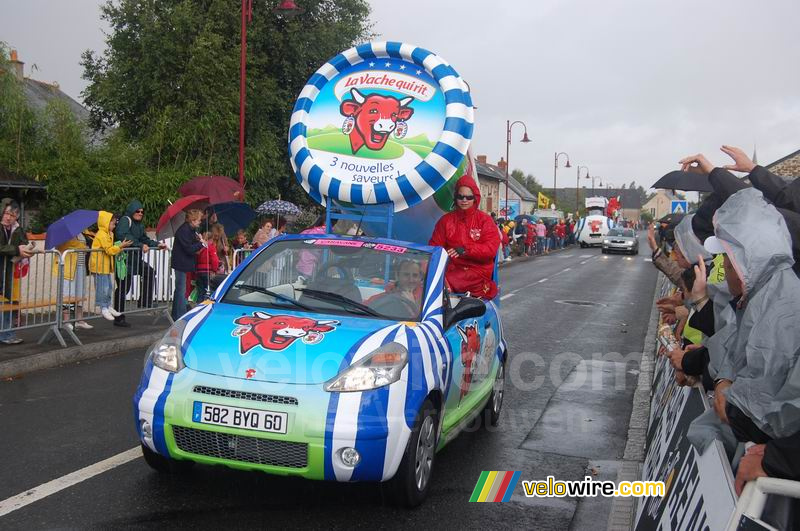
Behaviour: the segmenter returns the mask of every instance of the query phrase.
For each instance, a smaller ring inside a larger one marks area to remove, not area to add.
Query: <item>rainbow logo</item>
[[[480,476],[469,500],[471,502],[509,502],[521,474],[521,471],[483,471]]]

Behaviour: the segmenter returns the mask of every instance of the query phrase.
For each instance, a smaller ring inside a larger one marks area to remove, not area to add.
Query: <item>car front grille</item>
[[[248,392],[223,389],[198,385],[193,388],[193,392],[207,395],[245,400],[286,405],[298,405],[298,400],[294,397]]]
[[[188,453],[217,458],[250,463],[291,468],[306,468],[308,460],[308,445],[304,443],[281,441],[215,432],[179,426],[172,426],[173,432],[177,446],[181,450]]]

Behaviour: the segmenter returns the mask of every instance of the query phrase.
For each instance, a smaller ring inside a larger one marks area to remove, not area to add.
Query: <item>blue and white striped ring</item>
[[[290,161],[299,183],[315,201],[325,205],[325,197],[356,204],[394,203],[394,211],[401,211],[422,201],[432,195],[453,176],[466,155],[473,134],[474,114],[469,88],[456,71],[446,61],[429,51],[409,44],[394,42],[372,42],[353,47],[332,58],[312,75],[298,97],[291,118],[288,137]],[[433,150],[415,168],[393,180],[380,183],[361,184],[345,182],[327,173],[314,162],[306,138],[308,113],[320,91],[327,83],[346,68],[374,58],[392,58],[405,60],[425,69],[437,82],[445,97],[446,109],[444,129]]]

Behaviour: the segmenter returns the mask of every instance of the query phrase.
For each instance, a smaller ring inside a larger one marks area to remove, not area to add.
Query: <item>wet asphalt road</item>
[[[0,528],[171,527],[189,528],[250,527],[359,528],[425,526],[472,528],[605,529],[611,501],[599,499],[527,499],[518,484],[511,504],[471,504],[467,501],[482,470],[522,470],[522,479],[582,479],[587,471],[600,479],[613,479],[623,453],[638,365],[642,349],[657,272],[642,254],[634,257],[601,255],[599,249],[573,249],[511,265],[501,270],[503,324],[511,355],[503,415],[497,430],[465,432],[438,454],[431,492],[424,506],[410,512],[390,507],[374,485],[319,483],[197,465],[187,476],[159,476],[139,458],[0,517]],[[0,501],[137,446],[130,400],[142,369],[143,351],[129,351],[113,357],[37,372],[13,381],[0,382]]]

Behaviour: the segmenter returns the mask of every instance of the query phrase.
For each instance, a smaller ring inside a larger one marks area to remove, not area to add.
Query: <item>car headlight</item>
[[[153,345],[148,354],[148,358],[152,358],[154,365],[169,372],[178,372],[185,367],[181,350],[181,344],[184,330],[186,326],[186,321],[180,320],[175,322],[160,340]]]
[[[611,242],[607,239],[604,239],[603,242],[604,244],[608,244]]]
[[[326,383],[324,387],[327,392],[345,392],[366,391],[389,385],[399,380],[403,369],[408,363],[408,351],[404,346],[395,342],[391,342],[378,348],[374,351],[349,367],[341,373]]]
[[[626,240],[625,245],[632,246],[634,242],[630,241],[627,241]]]

